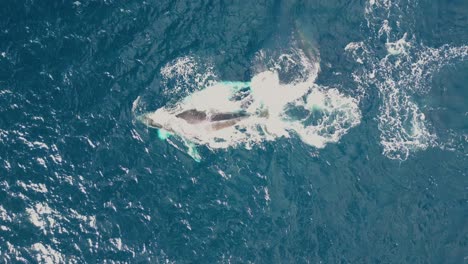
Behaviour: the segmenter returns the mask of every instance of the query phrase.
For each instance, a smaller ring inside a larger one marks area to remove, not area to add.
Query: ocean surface
[[[94,0],[60,1],[2,0],[0,4],[0,263],[468,263],[468,0],[290,0],[258,1]],[[146,126],[138,117],[147,113],[165,113],[172,119],[170,109],[193,106],[213,109],[238,106],[230,93],[237,85],[249,87],[257,117],[214,134],[200,129],[180,130],[178,136]]]

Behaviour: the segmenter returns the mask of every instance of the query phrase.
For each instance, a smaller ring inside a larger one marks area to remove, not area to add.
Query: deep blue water
[[[86,1],[16,1],[2,0],[0,11],[0,260],[8,263],[466,263],[468,256],[467,204],[468,171],[468,2],[463,0],[287,1]],[[220,80],[248,81],[256,74],[254,62],[259,50],[277,50],[291,45],[291,35],[300,34],[310,44],[299,47],[306,50],[312,46],[319,52],[321,70],[315,82],[324,87],[335,87],[348,96],[359,98],[360,124],[352,128],[336,142],[318,150],[295,137],[266,142],[249,149],[238,147],[220,151],[198,146],[202,160],[198,162],[166,141],[159,140],[156,132],[136,121],[131,104],[140,96],[146,100],[148,110],[153,110],[182,95],[169,92],[178,79],[166,81],[160,70],[182,57],[198,58],[200,66],[193,74],[208,72],[204,61],[210,62]],[[399,39],[403,52],[391,53]]]

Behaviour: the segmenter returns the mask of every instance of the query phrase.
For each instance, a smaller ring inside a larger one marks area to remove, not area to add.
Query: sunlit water
[[[463,263],[467,259],[466,231],[468,147],[468,7],[465,1],[370,0],[366,1],[280,1],[226,3],[221,1],[5,1],[0,9],[0,256],[4,263],[452,263]],[[209,121],[191,125],[175,115],[188,108],[209,113],[242,113],[247,116],[220,130]],[[142,121],[146,114],[167,129],[153,129]]]

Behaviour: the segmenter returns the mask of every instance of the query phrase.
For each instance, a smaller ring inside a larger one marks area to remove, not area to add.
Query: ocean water
[[[466,263],[468,258],[467,200],[468,174],[468,2],[463,0],[365,0],[205,1],[140,1],[96,0],[62,1],[2,0],[0,7],[0,259],[2,263]],[[238,110],[245,98],[250,98],[246,109],[253,117],[218,132],[191,127],[175,118],[174,109],[195,107],[199,109]],[[138,117],[149,113],[170,128],[166,132],[148,127]],[[251,87],[246,94],[235,85]]]

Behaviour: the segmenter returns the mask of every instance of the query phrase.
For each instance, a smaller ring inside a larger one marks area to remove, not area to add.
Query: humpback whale
[[[172,135],[177,135],[188,148],[188,153],[195,161],[199,162],[201,158],[194,143],[202,137],[210,135],[215,136],[216,132],[221,132],[228,128],[233,127],[241,121],[250,117],[250,114],[244,111],[223,112],[219,112],[211,110],[200,110],[193,108],[193,109],[174,111],[168,111],[164,107],[154,112],[144,114],[139,116],[138,119],[149,127],[157,129],[159,138],[164,139]]]

